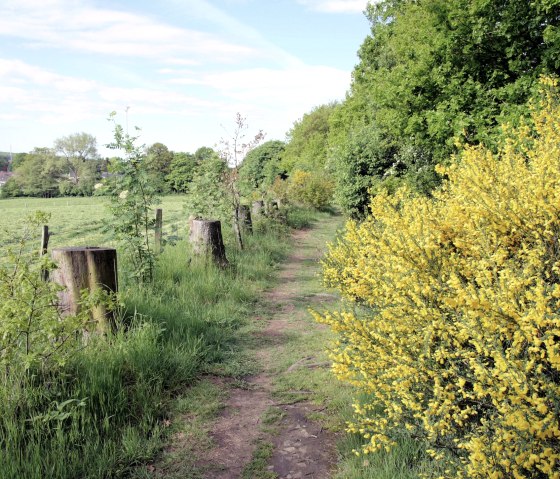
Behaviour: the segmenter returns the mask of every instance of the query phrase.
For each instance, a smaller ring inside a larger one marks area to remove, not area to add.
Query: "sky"
[[[112,125],[107,119],[112,111],[116,111],[116,121],[135,134],[134,126],[140,128],[138,143],[149,145],[160,141],[171,150],[193,152],[201,146],[215,147],[221,139],[231,136],[237,112],[246,118],[248,136],[263,129],[266,140],[283,139],[294,123],[314,107],[336,100],[342,100],[350,86],[352,69],[358,60],[356,53],[371,29],[364,13],[368,0],[0,0],[0,151],[27,152],[36,147],[51,147],[57,139],[80,131],[95,135],[100,153],[110,155],[104,146],[112,140]]]

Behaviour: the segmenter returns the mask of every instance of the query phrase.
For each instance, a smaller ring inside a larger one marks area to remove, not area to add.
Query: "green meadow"
[[[0,247],[13,243],[21,231],[27,216],[38,210],[50,213],[49,229],[52,235],[49,244],[49,248],[69,246],[114,246],[113,235],[106,222],[110,215],[108,208],[108,197],[64,197],[60,198],[17,198],[0,200]],[[164,234],[168,237],[184,237],[188,214],[183,211],[184,195],[170,195],[162,198],[162,202],[158,207],[163,209]]]

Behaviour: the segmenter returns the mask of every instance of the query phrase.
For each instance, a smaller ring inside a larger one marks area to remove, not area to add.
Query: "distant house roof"
[[[8,172],[0,171],[0,185],[5,184],[9,178],[13,176],[13,172]]]

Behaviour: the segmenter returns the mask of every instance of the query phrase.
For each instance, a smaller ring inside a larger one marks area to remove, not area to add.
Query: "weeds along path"
[[[325,414],[327,407],[323,384],[329,377],[329,364],[324,353],[327,331],[310,317],[308,310],[337,299],[323,291],[319,275],[320,266],[318,262],[326,248],[326,242],[333,239],[337,228],[341,226],[342,218],[325,216],[310,229],[293,232],[294,247],[291,254],[280,268],[276,285],[264,294],[261,311],[252,320],[248,353],[257,372],[240,380],[222,377],[207,378],[201,385],[199,401],[215,405],[209,417],[199,423],[201,412],[183,415],[184,427],[176,434],[163,466],[157,466],[152,477],[218,479],[328,479],[336,464],[337,454],[335,445],[336,435],[330,415]]]

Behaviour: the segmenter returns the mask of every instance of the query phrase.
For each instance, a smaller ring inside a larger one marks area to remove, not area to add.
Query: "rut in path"
[[[259,362],[262,372],[246,379],[245,388],[232,388],[222,413],[213,426],[211,437],[215,446],[206,452],[198,463],[207,470],[206,479],[236,479],[241,477],[244,468],[251,461],[258,441],[265,441],[273,445],[273,451],[268,463],[269,476],[281,479],[328,479],[336,461],[335,436],[309,417],[322,408],[306,401],[281,403],[273,396],[275,373],[273,372],[275,355],[285,347],[291,334],[322,327],[310,321],[306,308],[295,307],[303,302],[312,307],[333,299],[328,295],[322,294],[318,291],[310,295],[308,290],[304,297],[299,279],[310,274],[316,274],[318,270],[317,261],[323,254],[310,241],[313,230],[294,232],[295,249],[280,270],[278,283],[274,289],[266,293],[265,300],[273,313],[265,328],[258,333],[256,356],[255,360]],[[274,433],[267,432],[262,423],[263,414],[271,407],[281,408],[282,415]],[[303,357],[293,367],[320,367],[325,365],[312,363],[312,358]]]

